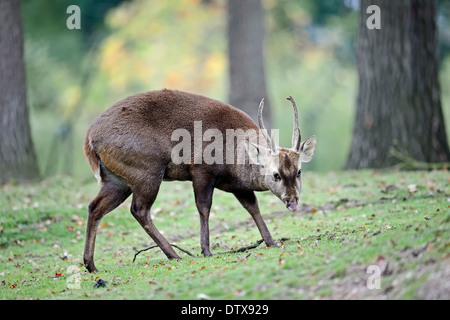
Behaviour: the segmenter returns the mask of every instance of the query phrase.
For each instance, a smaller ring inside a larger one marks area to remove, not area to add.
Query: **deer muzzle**
[[[286,207],[291,211],[296,211],[298,206],[298,201],[296,200],[292,202],[290,201],[286,201]]]

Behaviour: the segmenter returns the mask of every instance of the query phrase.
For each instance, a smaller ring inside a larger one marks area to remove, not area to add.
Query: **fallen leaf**
[[[388,185],[384,187],[385,188],[380,191],[385,194],[391,193],[390,192],[398,189],[398,187],[395,187],[397,186],[390,184],[392,185]]]
[[[411,184],[407,186],[407,190],[409,193],[413,193],[417,192],[417,185],[415,184]]]
[[[83,217],[79,217],[79,216],[75,214],[73,215],[72,216],[72,221],[76,223],[78,226],[82,226],[84,225],[84,221]]]
[[[426,187],[432,191],[434,192],[436,190],[437,184],[436,182],[429,180],[427,180],[426,183]]]
[[[243,256],[241,257],[237,257],[236,262],[240,262],[248,260],[246,259],[248,258]]]
[[[246,291],[244,290],[238,290],[233,293],[235,297],[240,297],[245,295],[246,293]]]
[[[203,293],[199,293],[197,296],[197,299],[202,300],[212,300],[212,297],[209,296]]]
[[[382,275],[386,270],[388,266],[388,263],[386,259],[383,255],[378,255],[375,261],[375,264],[379,266],[380,270],[380,274]]]

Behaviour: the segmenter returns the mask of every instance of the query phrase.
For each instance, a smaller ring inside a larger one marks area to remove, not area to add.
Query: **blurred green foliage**
[[[91,171],[83,156],[82,145],[87,128],[97,115],[120,99],[135,93],[164,88],[171,88],[202,94],[225,102],[228,88],[226,22],[226,0],[172,0],[160,1],[138,0],[80,0],[76,3],[81,9],[81,30],[66,29],[67,8],[74,1],[62,0],[54,2],[43,0],[23,1],[23,18],[25,30],[25,56],[27,72],[28,102],[31,109],[31,125],[40,167],[44,176],[60,173],[69,173],[80,179],[91,179]],[[292,94],[299,108],[301,129],[304,139],[313,134],[319,137],[315,160],[307,165],[309,170],[324,171],[341,169],[345,162],[350,143],[357,88],[354,49],[358,23],[357,2],[349,0],[264,0],[266,36],[265,43],[266,74],[273,111],[274,128],[280,128],[281,145],[290,146],[292,122],[292,109],[286,97]],[[441,1],[439,17],[441,31],[441,81],[443,105],[448,131],[450,132],[450,95],[446,90],[450,85],[450,70],[448,26],[449,1]]]

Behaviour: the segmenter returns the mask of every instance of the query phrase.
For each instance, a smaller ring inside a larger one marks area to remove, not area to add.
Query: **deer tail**
[[[85,139],[84,144],[84,153],[91,167],[95,177],[98,183],[100,183],[102,179],[101,180],[100,169],[100,160],[94,149],[89,133],[88,133]]]

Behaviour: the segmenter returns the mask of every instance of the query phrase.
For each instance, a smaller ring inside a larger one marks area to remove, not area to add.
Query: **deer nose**
[[[298,210],[297,209],[298,202],[297,200],[293,202],[289,201],[286,201],[286,206],[289,210],[294,211]]]

